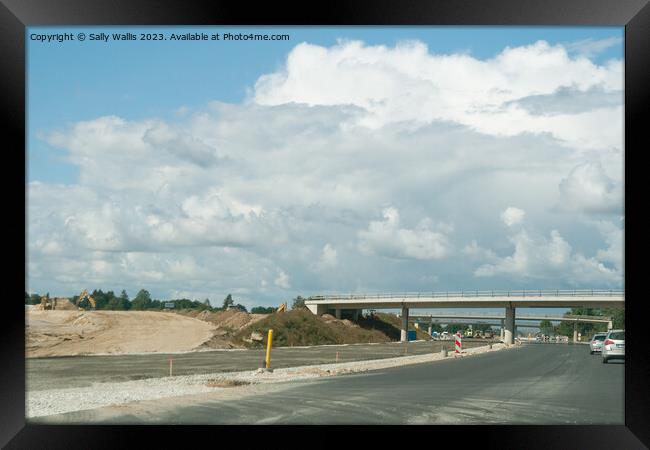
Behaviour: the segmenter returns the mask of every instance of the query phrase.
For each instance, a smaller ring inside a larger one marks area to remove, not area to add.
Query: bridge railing
[[[338,294],[311,296],[305,300],[347,300],[370,299],[401,299],[408,298],[412,299],[423,298],[434,298],[465,297],[469,298],[486,297],[563,297],[567,296],[584,297],[598,296],[606,297],[621,296],[625,292],[622,290],[605,290],[601,289],[585,290],[550,290],[491,290],[487,291],[483,290],[432,292],[402,293],[351,294]]]

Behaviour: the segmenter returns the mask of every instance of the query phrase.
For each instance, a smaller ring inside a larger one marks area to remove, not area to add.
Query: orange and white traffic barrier
[[[455,352],[456,354],[460,354],[462,351],[462,340],[461,333],[459,332],[457,332],[455,336]]]

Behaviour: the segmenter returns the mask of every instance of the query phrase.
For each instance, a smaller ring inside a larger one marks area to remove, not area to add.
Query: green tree
[[[306,308],[305,303],[305,299],[299,295],[294,299],[293,300],[291,310],[296,309]]]
[[[236,304],[231,307],[237,309],[238,309],[244,312],[247,312],[247,308],[243,305],[239,304]]]
[[[614,329],[625,329],[625,312],[624,308],[603,308],[602,312],[604,316],[611,317],[612,321],[612,325]]]
[[[231,294],[228,294],[226,298],[224,299],[223,304],[223,308],[224,310],[228,309],[228,307],[233,305],[234,303],[234,301]]]
[[[144,310],[150,308],[152,304],[152,300],[149,292],[145,289],[141,289],[131,303],[131,309],[140,310]]]
[[[549,335],[554,334],[555,329],[551,322],[548,320],[543,320],[539,322],[540,331],[542,334]]]
[[[251,309],[251,313],[256,314],[270,314],[276,311],[277,309],[278,308],[270,307],[256,306]]]
[[[127,305],[119,298],[115,297],[111,298],[113,299],[110,299],[106,306],[106,309],[113,310],[125,310],[129,309]]]
[[[577,323],[569,321],[563,321],[555,329],[556,334],[573,337],[574,327],[577,327],[577,332],[584,336],[589,336],[595,332],[606,331],[607,324],[600,324],[580,322]],[[603,316],[601,309],[585,308],[579,307],[577,308],[571,308],[570,312],[564,314],[564,316],[572,315],[575,316],[585,315],[594,316]]]
[[[93,290],[90,294],[95,301],[98,309],[108,309],[108,304],[111,298],[108,296],[101,290]],[[80,296],[76,295],[71,298],[71,303],[72,301],[75,305]],[[87,303],[87,299],[82,302]]]
[[[40,304],[40,300],[41,296],[39,294],[35,293],[34,293],[30,295],[29,304],[34,305]]]

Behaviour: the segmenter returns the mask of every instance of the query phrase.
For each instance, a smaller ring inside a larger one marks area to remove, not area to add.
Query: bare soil
[[[95,354],[118,354],[156,352],[181,352],[194,350],[212,338],[215,326],[211,323],[172,313],[148,311],[106,311],[28,310],[26,314],[26,357],[65,356]]]
[[[212,337],[200,346],[201,349],[218,349],[245,348],[242,342],[233,340],[234,336],[244,329],[254,324],[267,317],[267,314],[251,314],[236,310],[231,310],[216,312],[204,311],[200,312],[189,310],[176,312],[178,314],[188,316],[207,322],[214,325],[214,332]]]

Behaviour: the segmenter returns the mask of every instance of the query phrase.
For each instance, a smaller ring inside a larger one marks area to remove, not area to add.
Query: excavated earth
[[[26,312],[26,357],[67,356],[97,354],[119,354],[153,352],[181,352],[193,350],[212,339],[216,326],[212,323],[174,313],[147,311],[103,311],[37,310],[31,309]]]

